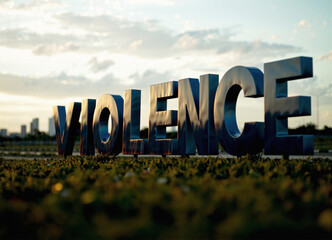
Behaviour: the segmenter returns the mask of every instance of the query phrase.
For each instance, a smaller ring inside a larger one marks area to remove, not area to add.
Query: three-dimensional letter
[[[304,154],[306,155],[313,154],[313,136],[307,135],[288,135],[288,117],[302,116],[311,115],[311,98],[306,96],[287,97],[287,81],[305,78],[313,76],[312,58],[306,57],[298,57],[290,59],[267,63],[264,66],[265,115],[265,154],[290,156],[288,155]]]
[[[140,139],[140,120],[141,94],[141,90],[126,90],[125,93],[124,103],[123,130],[123,141],[122,150],[123,154],[143,154],[147,153],[148,147],[148,143],[147,139]]]
[[[259,69],[237,66],[228,70],[221,80],[218,87],[215,98],[214,111],[214,121],[218,139],[221,145],[226,152],[232,155],[241,156],[249,153],[254,154],[260,152],[263,147],[264,122],[246,122],[242,133],[239,131],[236,120],[236,104],[238,95],[243,88],[244,97],[253,97],[255,98],[263,96],[263,74]]]
[[[214,128],[213,111],[214,98],[218,84],[218,75],[207,74],[207,75],[200,76],[200,82],[196,79],[190,79],[179,80],[178,85],[178,154],[185,155],[196,154],[195,145],[197,146],[198,154],[203,155],[207,155],[218,154],[218,144]]]
[[[82,101],[81,118],[81,128],[80,149],[80,154],[83,155],[93,155],[95,154],[95,150],[93,136],[93,129],[92,131],[93,125],[92,127],[93,121],[93,117],[96,104],[96,100],[92,99],[85,99]]]
[[[149,126],[149,154],[155,154],[168,155],[177,153],[177,140],[173,139],[166,139],[166,126],[177,126],[177,111],[173,110],[167,110],[167,99],[174,98],[178,97],[178,83],[174,81],[170,82],[162,83],[150,86],[150,103]]]
[[[81,103],[74,102],[69,105],[67,114],[64,106],[54,106],[53,111],[55,127],[56,137],[57,143],[58,155],[69,156],[67,155],[72,155],[74,144],[75,142],[76,132],[79,128],[79,119],[81,108]]]
[[[99,99],[94,113],[93,122],[93,131],[94,141],[97,151],[102,154],[111,155],[116,155],[120,153],[122,148],[122,138],[123,114],[123,100],[121,96],[115,95],[105,94]],[[111,132],[109,132],[108,127],[109,117],[111,117]]]

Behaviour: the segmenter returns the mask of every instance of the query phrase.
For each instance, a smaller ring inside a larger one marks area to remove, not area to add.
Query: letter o
[[[94,113],[93,120],[93,132],[94,142],[98,153],[109,155],[113,154],[116,155],[120,153],[122,148],[122,139],[123,117],[123,97],[116,95],[105,94],[99,99]],[[112,122],[111,133],[108,129],[108,125],[109,117],[111,117]]]

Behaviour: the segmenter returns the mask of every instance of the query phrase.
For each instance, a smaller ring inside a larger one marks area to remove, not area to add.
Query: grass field
[[[0,239],[124,239],[151,238],[155,239],[192,238],[216,239],[249,238],[298,238],[329,239],[332,234],[332,161],[327,159],[284,160],[280,159],[263,159],[258,155],[239,158],[137,158],[112,158],[103,156],[91,157],[70,157],[64,160],[4,160],[0,158]]]

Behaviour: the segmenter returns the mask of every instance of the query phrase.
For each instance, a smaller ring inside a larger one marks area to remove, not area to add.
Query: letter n
[[[214,127],[213,109],[216,90],[218,86],[218,75],[207,74],[207,75],[200,76],[200,84],[198,79],[187,79],[179,80],[178,85],[178,154],[184,155],[196,153],[195,148],[196,143],[198,154],[203,155],[218,154],[218,144]]]

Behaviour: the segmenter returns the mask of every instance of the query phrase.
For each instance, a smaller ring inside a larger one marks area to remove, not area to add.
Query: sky
[[[6,128],[10,132],[19,132],[21,124],[26,124],[29,128],[32,118],[39,118],[40,130],[48,132],[48,118],[52,116],[52,107],[56,105],[68,106],[70,102],[82,100],[88,98],[98,99],[105,93],[124,96],[124,91],[130,89],[142,89],[141,128],[148,126],[149,102],[149,85],[188,78],[197,78],[201,75],[210,73],[219,75],[219,79],[231,68],[239,65],[258,68],[264,72],[264,63],[300,56],[313,57],[313,77],[289,82],[289,96],[303,95],[312,97],[312,116],[289,118],[289,126],[294,127],[311,122],[315,124],[319,123],[319,128],[332,125],[332,1],[326,0],[317,1],[313,0],[236,0],[232,1],[216,0],[196,1],[192,0],[157,0],[69,1],[46,0],[20,1],[0,0],[0,128]],[[246,121],[264,121],[264,98],[254,99],[244,98],[241,92],[237,104],[237,120],[240,130]],[[169,108],[177,110],[177,100],[169,100]]]

